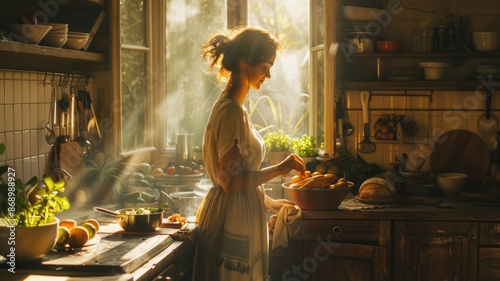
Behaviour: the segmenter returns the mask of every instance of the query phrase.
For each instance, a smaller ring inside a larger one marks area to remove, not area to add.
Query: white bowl
[[[344,6],[343,9],[344,18],[350,21],[367,21],[376,20],[375,16],[381,14],[379,13],[383,10],[372,8],[353,6]]]
[[[449,64],[444,62],[421,62],[420,61],[419,66],[424,68],[424,78],[427,80],[442,80],[444,76],[444,68],[449,66]]]
[[[498,32],[473,32],[473,38],[500,38],[500,33]]]
[[[78,50],[82,49],[87,42],[88,40],[88,38],[74,38],[68,37],[66,43],[62,46],[65,48],[69,49]]]
[[[476,51],[483,52],[490,52],[497,51],[500,47],[500,38],[486,38],[488,37],[480,38],[474,37],[473,40],[473,44],[476,50]]]
[[[11,32],[6,35],[16,41],[23,43],[35,44],[35,45],[39,43],[43,38],[52,28],[52,26],[43,25],[25,24],[11,24],[8,26],[10,31]]]
[[[41,45],[59,48],[63,46],[64,46],[67,41],[68,38],[65,36],[51,36],[49,32],[39,43]]]
[[[66,23],[47,23],[43,25],[45,25],[52,26],[53,30],[60,29],[68,29],[69,27],[70,26]]]
[[[68,33],[67,31],[68,37],[84,38],[88,38],[90,35],[89,33],[77,32],[72,31],[68,31]]]
[[[461,173],[455,173],[452,172],[448,173],[442,173],[437,175],[437,181],[438,185],[447,195],[452,196],[456,196],[461,190],[465,189],[467,182],[467,178],[468,178],[467,174]]]

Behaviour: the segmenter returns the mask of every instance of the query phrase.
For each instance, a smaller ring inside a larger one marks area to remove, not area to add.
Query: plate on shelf
[[[369,204],[389,204],[397,202],[400,198],[399,196],[395,198],[385,199],[361,199],[357,194],[354,198],[358,201],[362,203]]]

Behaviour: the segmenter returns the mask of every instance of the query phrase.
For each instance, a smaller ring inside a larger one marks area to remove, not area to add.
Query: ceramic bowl
[[[424,68],[424,74],[425,80],[442,80],[444,77],[444,68],[448,67],[449,65],[448,63],[442,62],[420,62],[419,65],[420,67]]]
[[[49,33],[41,40],[39,44],[41,45],[59,48],[63,46],[64,46],[67,41],[67,36],[63,35],[53,35]]]
[[[45,25],[23,24],[11,24],[7,27],[9,27],[10,33],[7,34],[7,36],[12,38],[15,41],[22,42],[20,43],[38,44],[43,38],[52,28],[52,26]]]
[[[88,40],[88,38],[78,38],[68,37],[66,42],[63,47],[69,49],[78,50],[82,49]]]
[[[3,225],[5,224],[0,225],[0,237],[15,237],[15,262],[24,262],[40,260],[48,253],[52,250],[56,243],[59,223],[58,219],[52,223],[35,227],[10,227]],[[5,257],[11,254],[11,249],[13,245],[8,243],[9,240],[1,238],[0,241],[0,255]]]
[[[440,189],[444,191],[447,195],[452,196],[456,196],[461,190],[465,189],[467,182],[467,178],[468,178],[467,174],[450,172],[451,173],[442,173],[437,175],[437,182]]]

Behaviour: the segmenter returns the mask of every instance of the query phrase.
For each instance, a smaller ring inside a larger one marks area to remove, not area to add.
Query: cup
[[[192,140],[193,134],[191,133],[180,133],[176,135],[176,149],[175,153],[176,157],[176,163],[179,165],[184,165],[193,161],[193,149]]]

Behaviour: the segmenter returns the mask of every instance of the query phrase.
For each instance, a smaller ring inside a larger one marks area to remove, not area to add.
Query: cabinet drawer
[[[300,231],[297,237],[299,239],[315,239],[319,237],[326,237],[330,236],[332,240],[341,241],[372,241],[377,242],[379,239],[381,229],[379,221],[363,220],[303,220]]]
[[[479,226],[479,244],[482,245],[500,245],[500,223],[495,223],[491,222],[493,223],[480,223]]]
[[[497,265],[500,265],[500,248],[486,247],[481,247],[479,250],[479,263],[478,274],[479,280],[484,281],[490,281],[497,280],[500,275],[500,267]]]

